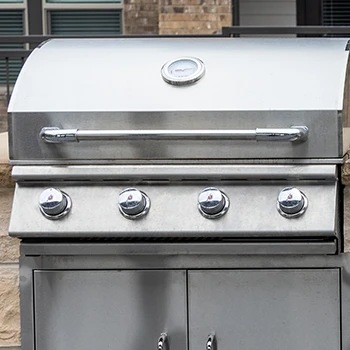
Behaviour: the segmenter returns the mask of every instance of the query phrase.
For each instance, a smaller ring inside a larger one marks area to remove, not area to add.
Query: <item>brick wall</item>
[[[229,26],[232,24],[231,1],[229,0],[159,0],[159,34],[220,34],[222,26]]]
[[[124,0],[124,34],[158,34],[158,12],[159,8],[158,4],[158,0]]]
[[[124,34],[216,34],[221,33],[222,26],[228,26],[232,25],[232,12],[230,0],[124,0]]]

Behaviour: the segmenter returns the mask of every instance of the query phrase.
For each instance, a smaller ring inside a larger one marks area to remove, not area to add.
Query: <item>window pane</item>
[[[323,0],[322,13],[322,24],[326,26],[350,26],[350,0]]]
[[[322,25],[327,26],[350,26],[350,0],[323,0],[322,5]],[[339,34],[330,34],[326,36],[337,37],[342,37],[345,35]]]
[[[0,10],[0,35],[24,35],[23,16],[23,10]],[[7,75],[9,75],[9,80],[11,84],[15,81],[17,77],[21,67],[22,63],[20,59],[13,59],[9,58],[8,63],[8,72],[6,68],[6,63],[5,59],[0,59],[0,84],[5,84],[7,79]],[[0,50],[17,49],[23,49],[23,44],[0,44]]]
[[[120,10],[54,10],[49,12],[50,21],[48,22],[52,25],[50,26],[51,34],[58,35],[67,35],[102,34],[100,35],[109,34],[122,34],[122,18]]]

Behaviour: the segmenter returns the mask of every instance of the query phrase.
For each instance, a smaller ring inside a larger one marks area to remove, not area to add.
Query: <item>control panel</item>
[[[39,201],[39,207],[41,212],[45,218],[52,220],[62,219],[70,212],[72,205],[72,200],[68,194],[60,189],[51,187],[46,189],[40,194]],[[145,192],[141,191],[136,188],[127,188],[119,193],[118,202],[119,211],[121,215],[130,220],[139,219],[146,215],[150,209],[151,201]],[[230,205],[229,197],[221,190],[215,187],[209,187],[202,190],[198,196],[197,206],[200,214],[207,219],[218,219],[227,213]],[[286,187],[279,192],[277,200],[277,212],[285,218],[297,218],[304,214],[308,206],[308,200],[304,193],[295,187]]]

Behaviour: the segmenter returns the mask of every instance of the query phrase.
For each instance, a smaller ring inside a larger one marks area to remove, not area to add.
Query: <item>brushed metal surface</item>
[[[240,242],[239,239],[235,242],[226,241],[222,242],[203,243],[199,242],[188,242],[184,243],[174,242],[165,243],[153,242],[144,243],[140,242],[130,243],[123,243],[110,241],[106,242],[94,241],[90,242],[86,241],[64,243],[60,242],[21,243],[21,252],[26,255],[47,256],[100,256],[104,255],[149,256],[174,256],[178,255],[193,256],[204,255],[208,256],[221,255],[239,256],[246,255],[252,255],[256,256],[261,255],[318,255],[335,254],[337,251],[337,241],[314,240],[304,241],[290,240],[281,238],[278,242],[269,240],[256,242]]]
[[[66,181],[86,180],[97,181],[120,181],[127,182],[148,180],[157,181],[208,180],[248,180],[252,181],[263,180],[288,180],[292,181],[299,180],[316,180],[320,182],[329,181],[333,181],[338,178],[336,165],[272,165],[222,164],[201,164],[199,165],[116,165],[99,166],[93,165],[77,166],[73,165],[67,166],[15,166],[12,170],[12,176],[15,181],[59,181],[63,179]]]
[[[36,350],[97,349],[122,349],[126,350],[145,349],[156,349],[158,337],[162,332],[167,331],[173,349],[186,349],[186,280],[184,271],[34,271],[34,278],[35,318],[36,328]]]
[[[276,159],[280,158],[284,160],[300,158],[336,158],[341,156],[342,142],[340,136],[341,132],[338,112],[334,110],[260,111],[198,111],[175,112],[122,112],[114,113],[76,112],[14,113],[10,114],[9,132],[10,156],[11,161],[20,161],[29,164],[56,160],[63,164],[67,164],[71,161],[78,162],[118,162],[118,160],[134,160],[146,162],[150,160],[195,160],[270,159]],[[262,142],[246,141],[210,140],[140,140],[100,141],[62,144],[47,144],[38,136],[42,127],[58,127],[66,129],[76,128],[77,124],[81,129],[148,130],[156,130],[161,128],[165,130],[184,130],[191,131],[200,128],[212,131],[219,130],[267,128],[283,128],[290,125],[306,125],[309,130],[308,141],[297,143]]]
[[[142,270],[149,269],[186,270],[190,269],[211,270],[215,269],[232,270],[264,269],[269,270],[273,269],[283,271],[289,270],[308,271],[312,270],[323,271],[338,270],[341,298],[335,298],[339,300],[338,309],[342,311],[339,316],[339,329],[333,333],[340,332],[343,350],[350,348],[350,335],[348,331],[350,323],[350,286],[348,279],[350,268],[350,254],[328,255],[297,255],[293,256],[279,255],[228,255],[224,254],[212,255],[203,254],[193,255],[174,254],[170,255],[161,255],[157,254],[145,256],[141,255],[127,256],[112,252],[110,243],[101,243],[101,248],[98,255],[91,255],[87,250],[85,255],[79,254],[84,245],[80,244],[76,246],[67,245],[67,254],[62,256],[56,256],[64,251],[64,247],[52,245],[48,255],[40,255],[43,251],[37,239],[35,243],[21,243],[20,276],[21,302],[21,330],[22,350],[32,350],[35,338],[33,297],[33,270],[89,270],[93,269],[106,270]],[[324,279],[320,290],[321,299],[326,295],[325,290],[334,288],[334,278],[332,273],[332,277]],[[309,287],[313,293],[311,304],[318,303],[318,288]],[[313,314],[316,325],[320,325],[319,313]],[[262,326],[268,326],[270,319],[265,316]],[[201,342],[201,349],[204,349],[208,333]],[[326,305],[333,305],[333,298],[327,298]],[[278,293],[280,301],[289,296]],[[237,320],[236,314],[230,314],[230,318]],[[248,335],[253,338],[256,334],[255,330]],[[312,310],[314,306],[307,305],[307,310]],[[316,282],[311,284],[315,287],[320,285]],[[323,328],[320,328],[320,336],[322,337]],[[227,294],[235,295],[232,291],[228,291]],[[216,300],[213,294],[211,301]],[[205,321],[210,314],[206,313]],[[30,245],[30,252],[26,249]],[[309,298],[309,291],[305,299]],[[203,314],[207,310],[203,307]],[[259,284],[257,284],[257,292],[259,289]],[[257,300],[260,300],[258,292]],[[282,317],[288,317],[285,313]],[[288,293],[292,289],[288,288]]]
[[[263,270],[229,271],[189,271],[188,283],[189,303],[189,350],[203,350],[203,344],[209,333],[214,332],[217,339],[217,349],[237,349],[241,350],[262,349],[317,350],[341,349],[341,325],[339,277],[338,269],[308,269],[304,270]]]
[[[9,107],[9,112],[41,112],[92,111],[96,112],[111,111],[162,111],[233,110],[240,111],[253,110],[258,111],[281,110],[342,110],[342,105],[346,66],[349,52],[346,48],[348,39],[344,38],[211,38],[179,38],[121,39],[56,39],[48,41],[35,50],[27,60],[18,78]],[[161,68],[168,61],[183,56],[193,56],[202,60],[206,68],[206,74],[199,82],[190,86],[180,87],[171,86],[162,80]]]
[[[224,162],[229,165],[239,164],[260,165],[265,165],[269,164],[278,165],[284,164],[289,165],[311,165],[309,164],[326,165],[343,164],[345,158],[290,158],[282,159],[284,158],[266,159],[246,159],[243,158],[239,159],[228,159]],[[48,159],[41,161],[39,165],[37,160],[9,160],[9,165],[13,166],[20,165],[32,166],[41,165],[45,165],[58,166],[62,165],[62,161],[53,159],[53,160]],[[144,160],[131,159],[114,161],[112,160],[103,160],[94,159],[94,165],[136,165],[145,164]],[[194,160],[192,159],[184,159],[180,160],[176,159],[167,160],[163,159],[157,159],[155,160],[150,160],[146,163],[154,165],[175,165],[173,164],[184,165],[193,164]],[[199,165],[207,164],[214,165],[222,165],[224,161],[223,159],[196,159],[195,162]],[[65,162],[64,166],[77,165],[91,165],[91,160],[86,159],[84,160],[74,160],[70,159]]]
[[[309,206],[307,212],[301,217],[292,220],[281,217],[276,208],[276,200],[281,189],[295,183],[283,181],[279,182],[223,184],[213,181],[206,181],[205,185],[197,184],[139,184],[138,189],[146,193],[150,198],[152,205],[147,215],[139,220],[128,220],[119,213],[118,204],[118,195],[125,187],[121,184],[93,184],[83,183],[78,186],[62,183],[56,186],[71,196],[73,204],[70,215],[59,221],[46,220],[40,212],[37,201],[42,191],[46,187],[45,183],[37,185],[29,183],[28,185],[20,184],[16,186],[9,232],[11,236],[30,237],[175,237],[258,237],[262,239],[266,237],[309,237],[334,236],[339,234],[337,223],[337,207],[338,199],[336,183],[297,183],[298,188],[309,198]],[[230,208],[226,214],[216,220],[208,220],[201,215],[197,208],[198,195],[206,186],[213,186],[223,191],[230,198]]]

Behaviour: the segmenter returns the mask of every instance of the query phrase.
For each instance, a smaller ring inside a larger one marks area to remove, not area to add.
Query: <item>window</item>
[[[123,33],[123,18],[122,14],[123,4],[123,0],[35,0],[0,0],[0,35],[48,34],[59,35],[85,35],[94,34],[105,35],[112,34],[117,35]],[[14,84],[23,62],[19,59],[10,58],[6,63],[5,59],[0,58],[0,85],[5,84],[9,77],[9,83]],[[31,46],[20,44],[0,44],[0,50],[22,49]]]
[[[350,25],[350,0],[323,0],[322,5],[322,25],[327,26],[346,26]]]
[[[112,11],[102,10],[56,10],[48,12],[49,16],[50,30],[50,34],[61,35],[97,34],[121,34],[121,11],[119,10]]]
[[[331,26],[350,26],[350,0],[297,0],[297,21],[298,25]],[[331,36],[337,36],[336,34]]]
[[[0,0],[0,35],[21,35],[25,34],[25,7],[26,3],[22,0],[16,0],[8,1]],[[17,77],[22,65],[22,61],[18,59],[9,58],[8,63],[8,72],[7,69],[7,63],[5,59],[0,59],[0,85],[6,84],[8,75],[10,85],[14,83]],[[23,44],[0,44],[0,50],[19,49],[23,49]]]
[[[98,34],[102,35],[115,34],[122,34],[122,0],[105,0],[101,1],[93,0],[45,0],[44,9],[46,20],[46,26],[45,31],[47,34],[62,35],[81,35]]]

